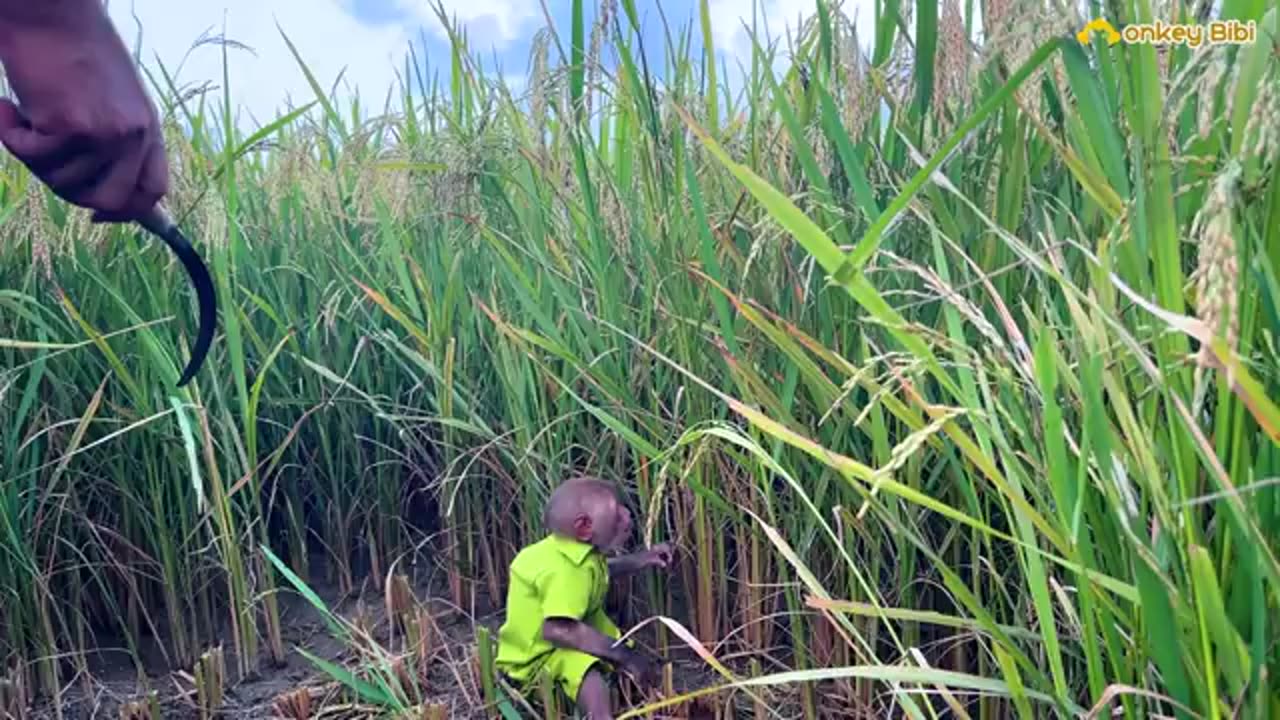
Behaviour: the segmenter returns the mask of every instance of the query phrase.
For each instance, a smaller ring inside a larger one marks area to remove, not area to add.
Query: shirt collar
[[[589,556],[595,551],[595,547],[588,543],[581,542],[573,538],[561,535],[553,532],[551,536],[553,543],[562,554],[576,564],[580,565]]]

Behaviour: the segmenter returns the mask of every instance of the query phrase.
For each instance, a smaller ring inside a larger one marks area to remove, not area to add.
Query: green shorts
[[[571,701],[577,703],[581,685],[585,677],[593,668],[605,673],[611,669],[610,665],[599,658],[583,652],[569,649],[556,649],[551,653],[543,667],[543,671],[561,687]]]
[[[538,669],[526,680],[507,675],[522,686],[522,692],[536,689],[540,674],[544,674],[563,690],[570,701],[576,704],[581,685],[586,675],[593,669],[606,673],[612,669],[611,664],[587,653],[571,649],[557,648],[548,653]]]

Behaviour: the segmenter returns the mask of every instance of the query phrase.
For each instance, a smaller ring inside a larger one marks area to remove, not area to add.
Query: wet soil
[[[201,648],[201,652],[221,643],[225,662],[223,702],[212,718],[258,718],[299,717],[280,713],[276,701],[289,694],[306,693],[312,718],[389,717],[382,708],[360,705],[350,692],[305,656],[302,651],[350,670],[361,667],[357,651],[333,636],[322,615],[305,599],[287,587],[277,594],[285,658],[278,666],[266,658],[265,635],[260,638],[262,659],[244,678],[238,675],[233,633],[228,629],[221,639]],[[103,637],[88,657],[87,672],[64,671],[64,687],[58,699],[42,698],[21,720],[122,718],[122,706],[144,700],[154,691],[163,718],[201,718],[192,668],[170,667],[161,646],[152,638],[145,639],[138,652],[142,673],[124,643]],[[478,678],[476,652],[476,628],[486,626],[495,634],[502,621],[501,608],[478,591],[474,608],[460,608],[447,599],[450,594],[442,580],[415,582],[414,593],[418,602],[429,609],[435,628],[435,653],[426,671],[424,703],[440,707],[443,719],[499,717],[495,712],[486,713]],[[363,591],[342,596],[334,586],[314,581],[311,586],[333,613],[351,621],[361,618],[376,642],[397,652],[401,646],[399,637],[391,645],[383,589],[366,581]],[[672,685],[677,693],[718,684],[724,679],[675,640],[666,657],[672,664]],[[655,718],[751,717],[743,711],[725,708],[712,714],[700,701],[695,707],[680,707],[647,716]],[[653,634],[642,631],[636,637],[641,644],[653,648]],[[535,716],[528,707],[517,707],[520,717],[545,717],[539,706]],[[643,703],[637,694],[628,692],[632,707]],[[574,717],[562,706],[561,717]]]

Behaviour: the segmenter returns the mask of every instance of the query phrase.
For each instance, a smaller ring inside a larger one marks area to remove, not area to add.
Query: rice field
[[[0,714],[13,717],[556,717],[564,698],[514,698],[491,671],[509,560],[540,533],[541,503],[571,473],[596,473],[627,488],[641,542],[677,545],[675,571],[613,589],[614,618],[672,661],[663,693],[623,693],[624,717],[872,718],[1155,717],[1267,720],[1280,711],[1280,175],[1280,26],[1273,1],[1225,0],[1213,10],[1148,0],[1105,4],[1086,17],[1074,4],[1005,0],[877,3],[874,26],[855,28],[828,0],[790,38],[759,35],[749,65],[717,65],[710,3],[670,23],[662,46],[645,45],[636,28],[646,2],[575,3],[572,23],[539,31],[519,93],[455,30],[446,66],[406,57],[401,82],[373,105],[340,101],[298,55],[316,98],[257,130],[230,121],[236,87],[184,87],[164,69],[148,73],[166,116],[175,188],[167,203],[212,269],[220,300],[219,330],[206,366],[189,387],[174,389],[197,325],[185,276],[165,247],[131,226],[96,226],[42,189],[6,154],[0,213]],[[1113,23],[1242,21],[1257,28],[1252,44],[1164,48],[1074,35],[1094,15]]]

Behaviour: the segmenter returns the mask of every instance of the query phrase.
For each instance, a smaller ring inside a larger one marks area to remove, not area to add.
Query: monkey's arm
[[[544,639],[558,647],[576,650],[604,660],[631,674],[643,685],[654,681],[656,671],[652,663],[644,656],[622,644],[615,645],[613,640],[590,625],[578,620],[562,617],[551,617],[544,620],[542,632]]]
[[[652,568],[668,568],[673,558],[672,547],[667,543],[663,543],[645,550],[607,560],[610,578],[617,578],[632,574],[641,570]]]
[[[647,551],[643,551],[614,558],[610,558],[607,562],[610,578],[614,579],[627,576],[648,568],[652,566],[652,561]]]
[[[577,650],[620,666],[624,666],[636,659],[638,655],[624,645],[615,645],[613,640],[587,623],[569,618],[551,617],[544,620],[542,633],[545,640],[559,647]]]

